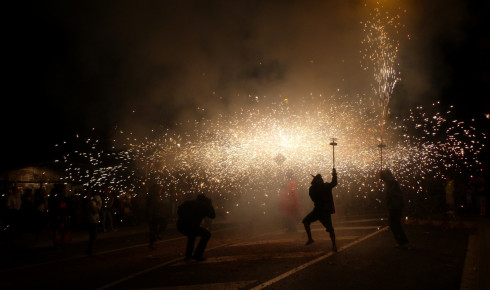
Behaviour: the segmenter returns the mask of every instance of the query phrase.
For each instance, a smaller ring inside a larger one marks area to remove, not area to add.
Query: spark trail
[[[192,125],[190,130],[167,130],[155,138],[135,139],[131,133],[122,132],[112,141],[114,148],[124,148],[116,151],[104,152],[97,140],[76,138],[85,147],[86,151],[79,150],[65,155],[61,161],[66,165],[68,180],[94,188],[108,187],[119,192],[137,192],[144,187],[144,183],[151,174],[157,174],[167,194],[180,200],[197,193],[204,193],[226,202],[225,210],[231,212],[242,206],[263,208],[266,213],[274,202],[287,170],[293,170],[299,187],[304,193],[309,184],[311,174],[321,173],[328,178],[332,162],[329,144],[331,136],[337,136],[339,144],[336,149],[336,165],[340,180],[337,194],[362,197],[376,191],[375,174],[377,170],[375,127],[377,120],[374,110],[357,99],[346,96],[317,96],[299,99],[293,106],[289,101],[269,102],[258,99],[255,106],[213,119],[188,120]],[[385,162],[406,186],[415,192],[423,190],[418,184],[427,176],[443,179],[448,171],[461,172],[477,171],[480,165],[478,154],[483,148],[486,137],[470,122],[450,120],[451,111],[443,112],[436,102],[429,110],[419,107],[414,109],[407,118],[397,119],[385,129],[385,140],[389,146],[386,152]],[[85,167],[76,166],[85,163]]]
[[[402,26],[400,13],[393,16],[378,2],[373,11],[369,14],[370,18],[364,22],[361,22],[365,36],[361,43],[363,45],[361,66],[366,70],[373,70],[375,84],[371,86],[381,109],[379,113],[379,123],[381,143],[383,143],[383,137],[389,111],[389,105],[395,85],[401,80],[397,58],[399,51],[399,42],[398,40],[399,30]]]
[[[398,42],[388,35],[397,35],[401,16],[391,17],[376,7],[369,20],[364,23],[364,69],[372,68],[376,84],[373,88],[377,100],[373,102],[357,96],[341,95],[292,96],[275,100],[264,97],[249,97],[251,105],[227,114],[223,113],[212,118],[190,119],[174,128],[157,132],[154,136],[138,137],[134,133],[121,130],[115,133],[109,150],[99,140],[78,138],[72,141],[77,150],[64,154],[60,160],[66,167],[67,181],[98,189],[106,187],[121,193],[146,194],[145,186],[151,177],[161,184],[166,195],[180,201],[198,193],[208,194],[218,203],[222,210],[231,213],[245,207],[257,209],[265,214],[271,210],[288,170],[293,170],[300,193],[306,194],[312,174],[321,173],[329,179],[332,161],[330,142],[332,137],[337,138],[338,145],[335,151],[339,184],[336,190],[336,195],[361,199],[378,193],[375,175],[378,169],[377,153],[379,141],[386,144],[383,161],[395,174],[404,186],[416,194],[424,192],[424,179],[443,180],[449,172],[471,174],[482,168],[478,156],[485,145],[486,135],[478,130],[474,120],[460,121],[453,119],[450,111],[435,103],[429,108],[418,107],[411,110],[409,116],[392,117],[388,123],[390,101],[395,85],[400,79],[397,60]]]

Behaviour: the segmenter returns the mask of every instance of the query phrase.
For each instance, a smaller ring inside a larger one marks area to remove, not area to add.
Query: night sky
[[[52,149],[55,144],[75,135],[89,133],[107,139],[116,128],[125,128],[145,134],[151,128],[172,126],[176,122],[194,117],[195,108],[204,107],[208,115],[232,111],[246,103],[248,95],[289,97],[334,92],[338,89],[349,94],[370,93],[369,82],[360,68],[362,31],[360,23],[368,13],[364,3],[371,5],[374,1],[305,1],[301,0],[251,1],[46,1],[10,2],[4,5],[4,93],[2,99],[2,139],[1,170],[54,160]],[[392,101],[392,113],[401,113],[407,107],[439,100],[446,104],[455,104],[457,113],[463,118],[476,117],[490,112],[488,91],[490,78],[489,63],[490,40],[488,29],[489,2],[453,0],[411,1],[382,1],[391,10],[401,6],[404,11],[401,22],[406,25],[400,35],[400,62],[401,82],[397,85]]]

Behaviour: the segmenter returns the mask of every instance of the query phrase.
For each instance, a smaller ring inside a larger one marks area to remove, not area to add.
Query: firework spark
[[[167,194],[179,200],[198,193],[204,193],[224,202],[220,205],[228,213],[245,206],[258,208],[265,213],[274,203],[287,171],[293,171],[300,191],[305,193],[313,174],[320,173],[328,176],[333,162],[330,145],[331,139],[336,137],[335,166],[339,175],[339,184],[335,192],[340,196],[364,198],[379,191],[375,176],[379,169],[377,145],[385,144],[383,161],[397,176],[406,189],[416,193],[424,191],[422,180],[428,177],[441,180],[450,172],[476,172],[481,166],[478,156],[484,146],[485,134],[478,131],[473,121],[465,122],[451,119],[451,111],[443,110],[437,102],[429,108],[415,107],[406,118],[390,116],[388,108],[395,85],[400,80],[397,59],[399,45],[396,39],[401,24],[399,15],[392,17],[376,7],[369,20],[363,23],[365,35],[363,57],[365,70],[372,68],[376,84],[373,88],[377,101],[373,102],[357,96],[342,95],[292,96],[273,101],[269,98],[249,97],[252,104],[229,114],[221,114],[210,119],[188,120],[172,129],[166,129],[155,137],[136,138],[132,132],[118,131],[112,142],[112,149],[106,151],[99,140],[75,138],[77,151],[64,155],[61,161],[66,165],[67,181],[94,188],[108,187],[118,192],[144,192],[145,183],[156,176]],[[195,108],[202,112],[206,108]]]
[[[376,139],[377,118],[373,108],[369,108],[347,96],[317,97],[315,101],[322,100],[312,107],[312,100],[304,98],[294,106],[286,102],[264,104],[260,102],[254,107],[210,120],[193,120],[193,129],[186,131],[166,130],[159,138],[138,140],[131,137],[131,133],[119,132],[120,143],[114,148],[126,148],[115,152],[98,151],[99,141],[89,139],[84,142],[89,152],[78,151],[64,157],[70,182],[79,182],[91,187],[110,187],[121,192],[137,191],[152,173],[157,173],[167,194],[182,200],[188,194],[205,193],[233,203],[235,207],[244,203],[264,207],[271,206],[287,171],[293,170],[299,188],[305,191],[310,181],[310,174],[327,174],[331,171],[332,157],[329,146],[332,136],[336,136],[338,143],[336,150],[336,166],[339,176],[338,194],[354,196],[364,195],[377,190],[375,176],[378,169]],[[451,112],[441,113],[437,102],[430,109],[436,112],[432,115],[422,107],[415,108],[407,118],[394,120],[392,125],[386,127],[385,141],[388,145],[385,154],[385,162],[399,177],[405,186],[416,192],[423,190],[415,184],[423,177],[428,176],[443,179],[449,171],[478,170],[480,164],[477,157],[483,146],[484,133],[479,133],[472,124],[448,119]],[[76,166],[75,159],[84,159],[89,168]]]

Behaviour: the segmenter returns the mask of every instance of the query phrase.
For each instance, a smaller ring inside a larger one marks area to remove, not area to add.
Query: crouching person
[[[207,244],[212,234],[205,228],[201,227],[202,220],[206,217],[213,219],[215,218],[215,212],[211,200],[201,193],[195,200],[186,201],[178,207],[178,214],[177,229],[183,234],[187,236],[187,243],[185,255],[185,260],[193,259],[199,261],[203,261],[206,259],[203,255]],[[201,238],[194,252],[194,247],[195,241],[198,236]]]

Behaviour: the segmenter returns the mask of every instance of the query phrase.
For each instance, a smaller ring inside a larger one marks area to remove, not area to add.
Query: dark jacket
[[[337,184],[337,174],[333,174],[331,183],[326,182],[324,183],[322,182],[314,183],[310,186],[309,191],[309,195],[311,199],[314,203],[314,210],[322,211],[330,213],[335,213],[335,207],[333,199],[332,190]]]
[[[178,207],[178,218],[177,225],[179,229],[182,228],[190,229],[195,228],[199,228],[202,221],[206,216],[213,219],[215,218],[215,212],[213,208],[209,199],[205,200],[196,199],[196,200],[187,201],[182,204]]]
[[[147,216],[150,221],[154,219],[168,219],[170,216],[170,207],[169,200],[162,197],[157,193],[151,193],[148,195],[146,207],[147,215]]]
[[[399,185],[397,181],[396,180],[392,180],[390,181],[386,181],[385,193],[387,205],[388,210],[402,210],[404,206],[404,203],[402,193]]]

